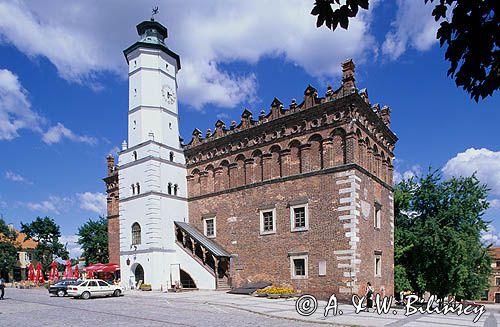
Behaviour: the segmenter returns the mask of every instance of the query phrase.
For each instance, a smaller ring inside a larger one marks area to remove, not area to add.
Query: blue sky
[[[274,96],[278,97],[286,106],[295,97],[299,102],[307,85],[312,84],[323,95],[329,82],[335,88],[340,82],[340,62],[353,57],[357,65],[357,88],[367,88],[371,102],[390,106],[392,110],[392,128],[400,139],[396,147],[396,178],[406,177],[425,171],[429,165],[443,170],[444,176],[477,174],[492,190],[490,196],[492,207],[485,216],[493,222],[489,238],[496,243],[500,237],[500,147],[497,130],[500,119],[500,100],[497,94],[476,104],[446,76],[448,66],[442,50],[434,39],[436,25],[429,14],[432,9],[415,0],[400,0],[392,2],[370,1],[371,10],[363,13],[352,23],[348,31],[339,30],[335,32],[315,28],[315,18],[309,15],[313,1],[283,1],[242,3],[238,1],[219,1],[209,6],[202,1],[157,1],[161,12],[156,18],[170,29],[167,45],[181,56],[182,67],[179,79],[181,134],[189,142],[193,128],[211,129],[220,117],[228,126],[233,119],[238,120],[245,107],[257,114],[263,109],[268,110]],[[21,221],[29,222],[38,216],[48,215],[56,220],[74,256],[79,253],[74,244],[77,228],[87,220],[105,213],[104,184],[102,180],[106,172],[105,155],[115,153],[127,134],[127,72],[122,50],[137,40],[135,25],[149,16],[153,2],[93,1],[75,1],[68,3],[53,1],[0,1],[0,148],[3,154],[0,163],[0,210],[6,221],[19,227]]]

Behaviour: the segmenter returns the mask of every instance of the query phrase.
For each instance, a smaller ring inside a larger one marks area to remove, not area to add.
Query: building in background
[[[492,272],[490,279],[490,286],[488,290],[486,290],[481,300],[490,303],[500,303],[500,247],[492,247],[487,250],[491,258],[491,262]]]
[[[139,282],[151,284],[153,289],[169,289],[177,285],[210,289],[225,289],[256,281],[267,281],[323,297],[336,293],[338,297],[349,298],[352,293],[363,293],[366,282],[371,282],[377,292],[392,296],[394,271],[393,152],[397,138],[390,128],[390,108],[371,104],[366,89],[358,90],[355,83],[355,66],[351,59],[342,64],[343,81],[336,90],[329,86],[322,97],[311,85],[305,89],[302,101],[292,100],[287,108],[275,97],[268,112],[262,111],[257,118],[248,110],[244,110],[239,123],[233,121],[228,128],[220,119],[204,134],[196,128],[189,144],[183,144],[179,134],[177,75],[180,68],[180,57],[166,46],[167,28],[152,20],[137,25],[140,40],[125,50],[129,71],[128,143],[124,141],[117,166],[112,157],[108,157],[108,175],[105,179],[108,197],[109,258],[120,258],[122,284],[132,287]]]

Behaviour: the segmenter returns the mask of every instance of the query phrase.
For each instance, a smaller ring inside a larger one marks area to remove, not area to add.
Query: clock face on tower
[[[175,92],[174,91],[171,86],[167,85],[163,85],[162,90],[161,89],[163,99],[169,104],[173,104],[175,102],[176,98]]]

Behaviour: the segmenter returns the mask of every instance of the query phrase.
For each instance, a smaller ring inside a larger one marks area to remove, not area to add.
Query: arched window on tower
[[[134,150],[133,155],[134,161],[137,161],[138,155],[137,157],[137,152],[135,151]]]
[[[141,229],[140,225],[136,222],[132,225],[132,245],[137,245],[141,244]]]
[[[137,194],[140,194],[140,187],[139,183],[136,183]]]
[[[178,191],[178,186],[176,183],[174,186],[174,195],[177,195]]]
[[[172,193],[172,183],[168,183],[167,190],[168,194],[171,195]]]
[[[133,184],[132,183],[131,188],[132,195],[136,195],[135,194],[136,189],[135,191],[135,185]]]
[[[174,161],[174,153],[171,151],[169,155],[171,163],[172,162]]]

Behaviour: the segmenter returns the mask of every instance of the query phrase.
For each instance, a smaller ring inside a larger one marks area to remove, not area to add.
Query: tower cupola
[[[137,25],[137,31],[140,37],[141,37],[140,42],[158,44],[164,44],[165,40],[168,36],[167,28],[158,22],[153,20],[148,21],[144,21]]]

